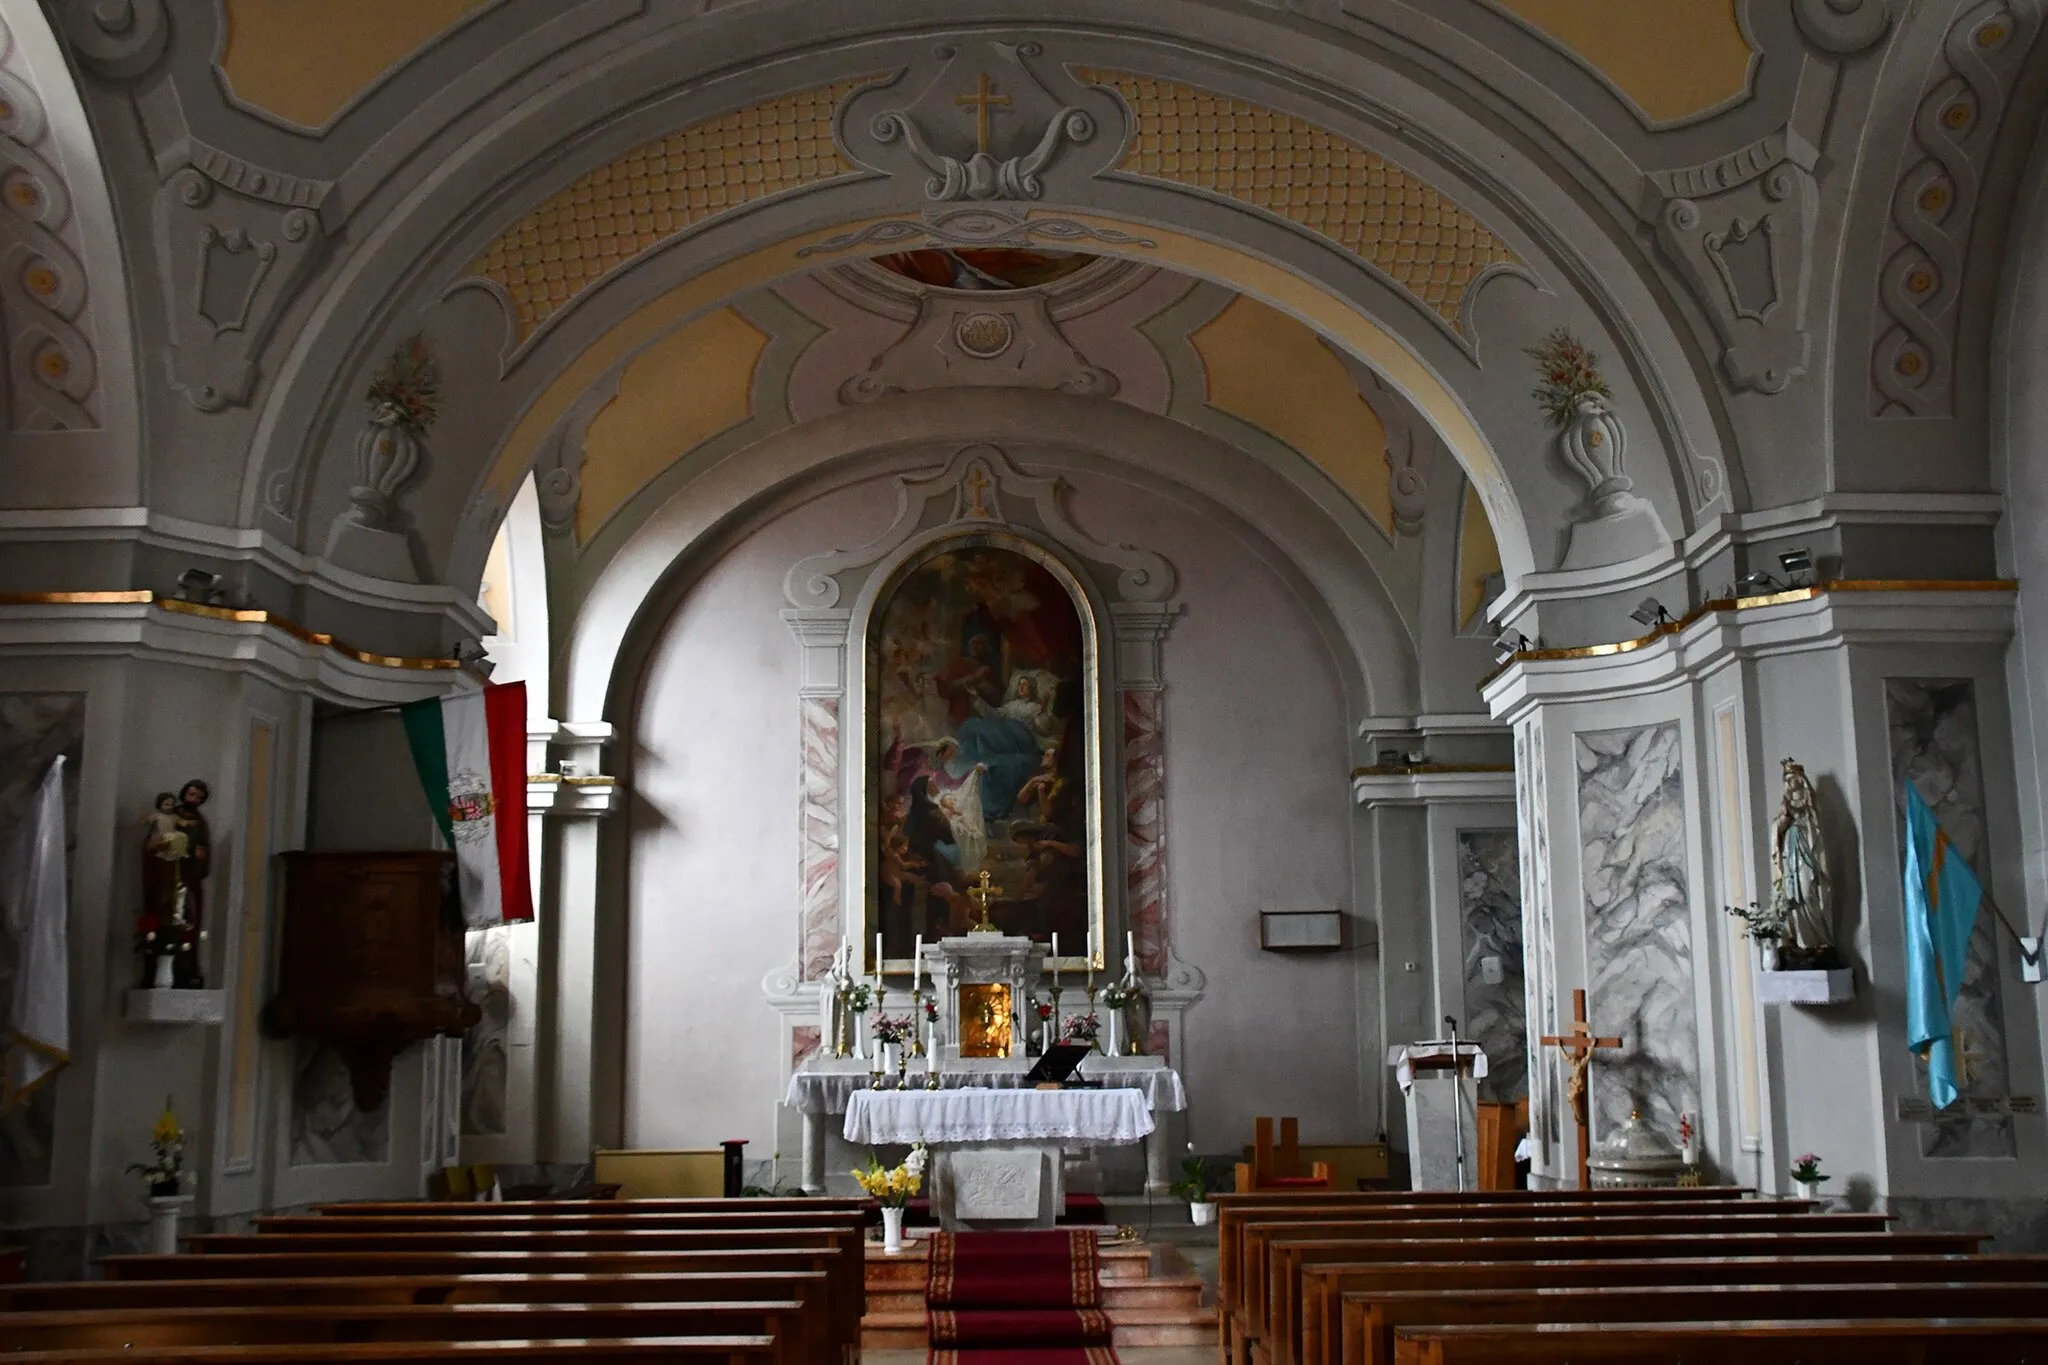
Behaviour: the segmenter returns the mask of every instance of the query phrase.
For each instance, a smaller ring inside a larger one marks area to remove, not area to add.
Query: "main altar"
[[[1036,1091],[1024,1087],[1035,1058],[1023,1054],[1035,1017],[1033,1001],[1049,950],[1029,938],[980,931],[923,945],[914,985],[927,975],[936,989],[926,1055],[906,1060],[901,1085],[872,1058],[813,1056],[793,1073],[785,1103],[803,1117],[802,1185],[810,1193],[825,1192],[827,1138],[837,1130],[852,1144],[871,1146],[922,1140],[939,1147],[934,1193],[966,1179],[993,1189],[986,1150],[960,1164],[945,1155],[947,1143],[1025,1144],[1049,1154],[1025,1184],[1042,1200],[1058,1200],[1066,1187],[1068,1165],[1086,1165],[1096,1148],[1144,1142],[1145,1180],[1152,1193],[1163,1193],[1173,1176],[1164,1142],[1144,1140],[1162,1128],[1164,1115],[1185,1111],[1188,1101],[1179,1075],[1160,1056],[1095,1054],[1084,1060],[1075,1075],[1102,1088]],[[1090,1010],[1093,990],[1068,983],[1048,1024],[1056,1034],[1060,1018]],[[827,999],[826,1038],[836,1035]],[[982,1131],[1006,1137],[965,1137]],[[935,1127],[921,1134],[916,1125],[929,1122]]]

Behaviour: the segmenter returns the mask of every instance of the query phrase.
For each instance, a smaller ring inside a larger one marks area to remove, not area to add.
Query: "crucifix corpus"
[[[1542,1036],[1541,1045],[1556,1047],[1568,1060],[1572,1070],[1565,1094],[1572,1108],[1578,1131],[1578,1188],[1589,1189],[1589,1095],[1588,1072],[1594,1050],[1619,1049],[1623,1044],[1619,1037],[1596,1037],[1591,1034],[1587,1018],[1585,989],[1576,989],[1573,993],[1573,1022],[1569,1034]]]

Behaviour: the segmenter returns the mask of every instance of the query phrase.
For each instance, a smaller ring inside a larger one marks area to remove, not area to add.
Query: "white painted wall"
[[[1298,1114],[1309,1141],[1363,1141],[1354,966],[1347,956],[1299,957],[1260,952],[1257,910],[1352,907],[1346,710],[1336,665],[1305,604],[1228,526],[1145,488],[1092,474],[1077,478],[1070,510],[1092,536],[1161,550],[1177,565],[1186,612],[1166,643],[1168,855],[1174,951],[1208,975],[1208,994],[1189,1012],[1183,1064],[1191,1099],[1192,1140],[1201,1151],[1228,1150],[1247,1140],[1255,1114]],[[649,654],[630,736],[631,774],[625,1143],[640,1147],[699,1146],[746,1136],[768,1157],[782,1082],[781,1031],[758,983],[794,951],[797,902],[797,648],[780,618],[782,577],[790,564],[821,549],[865,543],[889,524],[894,488],[879,478],[838,490],[770,520],[702,574]]]

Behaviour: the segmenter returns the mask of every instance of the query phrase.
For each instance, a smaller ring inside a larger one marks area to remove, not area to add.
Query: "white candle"
[[[874,963],[874,972],[879,989],[883,971],[883,935],[878,931],[875,936]]]
[[[1049,958],[1053,985],[1057,987],[1059,983],[1059,968],[1058,964],[1059,952],[1059,934],[1055,931],[1050,934],[1050,947]]]
[[[927,1023],[926,1069],[928,1074],[937,1074],[939,1070],[939,1061],[936,1037],[936,1025],[935,1020]]]
[[[1135,941],[1134,932],[1127,931],[1127,948],[1126,967],[1127,973],[1135,974],[1137,968],[1137,955],[1135,949]]]
[[[921,933],[916,935],[913,956],[913,981],[912,988],[914,996],[921,987],[921,975],[922,937]]]

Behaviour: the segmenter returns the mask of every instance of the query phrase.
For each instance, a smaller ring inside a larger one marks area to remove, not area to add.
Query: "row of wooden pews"
[[[1993,1364],[2048,1361],[2048,1256],[1979,1255],[1976,1234],[1891,1231],[1885,1215],[1817,1212],[1808,1202],[1754,1199],[1738,1188],[1576,1191],[1277,1193],[1218,1196],[1221,1365],[1603,1365],[1607,1362],[1766,1365],[1841,1361]]]
[[[247,1365],[251,1362],[348,1362],[352,1365],[437,1365],[481,1356],[544,1365],[675,1359],[705,1365],[846,1365],[859,1356],[868,1207],[859,1200],[745,1199],[545,1202],[336,1204],[306,1216],[258,1217],[254,1233],[196,1236],[189,1254],[109,1256],[99,1281],[0,1285],[0,1357],[10,1362],[176,1362],[180,1365]]]

